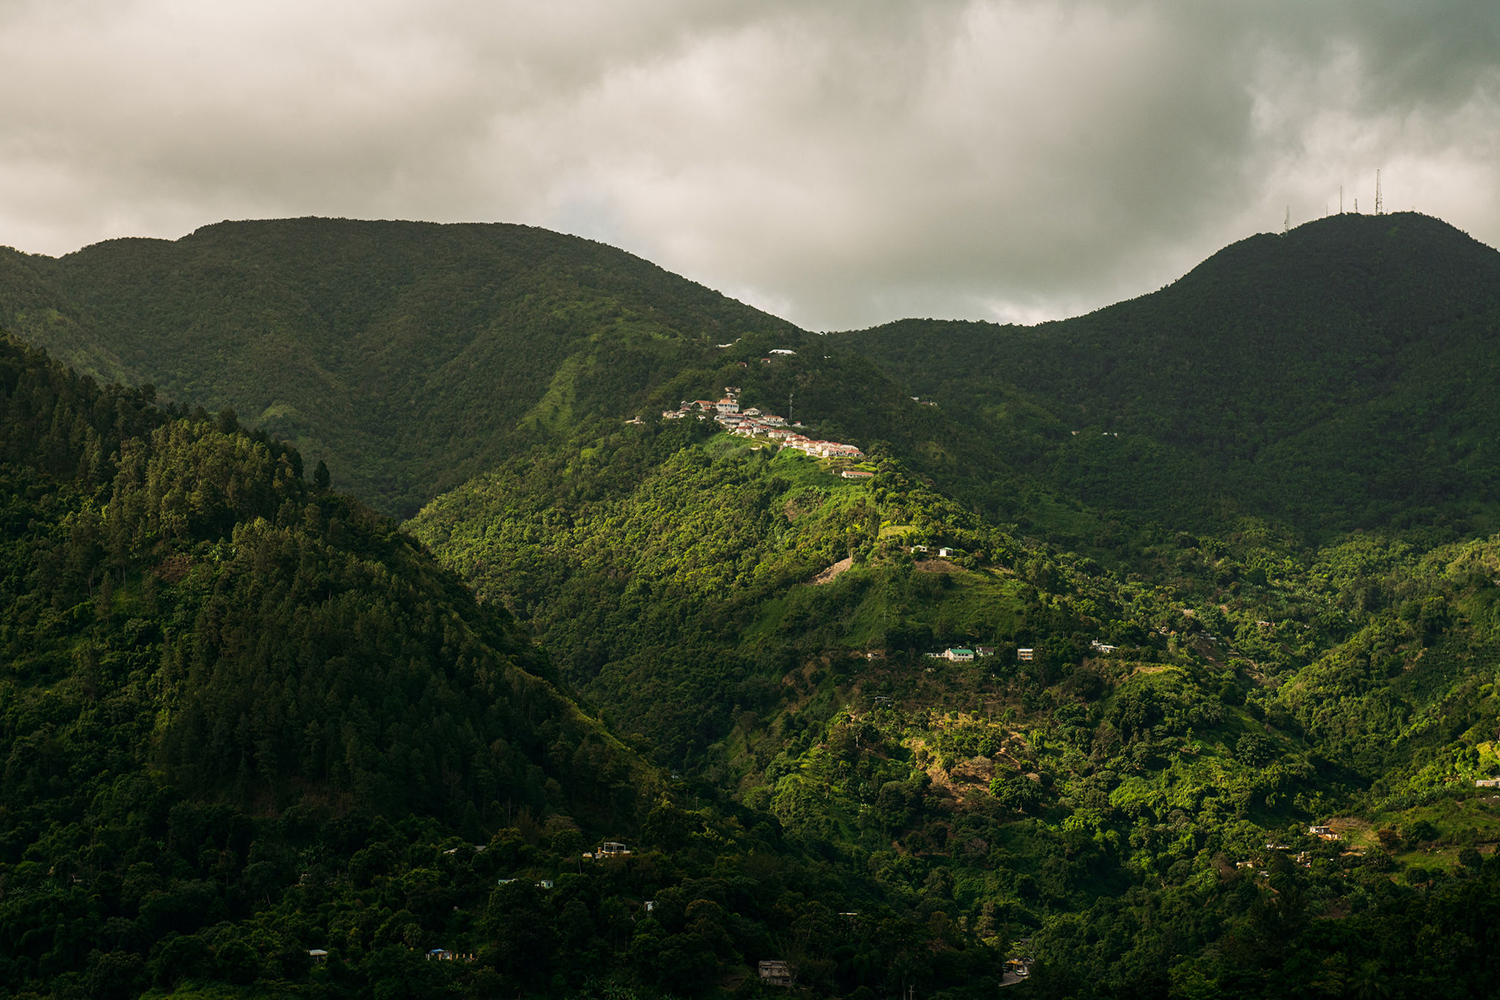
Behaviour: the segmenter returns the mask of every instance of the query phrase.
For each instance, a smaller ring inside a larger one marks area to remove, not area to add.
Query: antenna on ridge
[[[1383,213],[1383,204],[1380,180],[1380,170],[1377,168],[1375,203],[1375,214],[1378,216]]]
[[[1283,231],[1284,236],[1289,230],[1289,204],[1286,208],[1286,213],[1284,218]]]

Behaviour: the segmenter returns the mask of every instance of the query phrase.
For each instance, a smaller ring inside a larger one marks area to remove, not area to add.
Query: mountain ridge
[[[604,330],[618,334],[607,359],[612,366],[649,374],[666,354],[705,351],[718,328],[783,330],[791,327],[610,247],[529,227],[492,224],[377,223],[300,219],[214,224],[176,241],[107,241],[58,259],[4,255],[6,288],[22,286],[15,298],[0,293],[0,322],[88,373],[156,385],[164,398],[213,410],[232,405],[249,421],[329,461],[336,476],[378,506],[414,509],[442,481],[483,466],[491,442],[511,434],[567,356],[590,351],[590,338]]]
[[[329,284],[323,299],[230,246],[255,227],[218,229],[147,290],[188,283],[196,306],[130,289],[141,255],[184,253],[179,244],[123,247],[109,283],[68,301],[28,264],[0,256],[0,306],[38,329],[145,317],[136,346],[182,334],[168,317],[228,302],[227,339],[278,345],[285,365],[310,343],[351,351],[380,334],[359,403],[335,415],[372,441],[492,437],[429,457],[425,504],[403,529],[301,477],[299,451],[262,429],[178,405],[153,417],[171,432],[142,438],[113,402],[57,412],[48,393],[149,404],[149,395],[40,366],[0,386],[20,443],[0,457],[0,498],[21,541],[0,550],[0,584],[23,603],[0,637],[45,649],[0,676],[0,721],[16,734],[0,807],[37,809],[0,846],[0,938],[18,943],[0,981],[55,993],[136,996],[142,989],[343,994],[659,996],[755,993],[759,962],[781,963],[815,994],[865,999],[919,987],[947,997],[983,996],[1029,967],[1030,989],[1055,997],[1483,994],[1495,941],[1500,812],[1477,782],[1500,770],[1495,644],[1500,627],[1500,539],[1486,536],[1488,351],[1496,328],[1490,256],[1428,219],[1349,218],[1238,243],[1167,290],[1078,319],[1024,330],[926,322],[819,337],[714,297],[654,319],[647,309],[680,285],[618,290],[638,272],[593,273],[550,235],[515,270],[524,309],[490,346],[551,341],[518,367],[451,349],[480,328],[463,313],[476,285],[435,268],[338,312],[360,283],[302,268],[295,280]],[[863,449],[858,480],[834,463],[660,411],[725,392]],[[60,760],[102,732],[167,769],[85,802],[59,794]],[[166,714],[159,747],[92,702],[153,695],[136,674],[190,693]],[[282,773],[363,783],[364,800],[415,803],[396,820],[326,809]],[[520,683],[455,698],[451,683],[495,674],[465,622],[485,623]],[[234,818],[195,796],[210,781],[289,805],[284,815]],[[392,392],[404,385],[440,386],[454,360],[473,362],[436,422]],[[550,665],[598,705],[600,719],[550,711]],[[286,220],[305,265],[330,258],[321,221]],[[630,839],[633,856],[590,859],[586,831]],[[58,619],[70,635],[105,637],[104,656],[41,638]],[[57,691],[78,720],[58,738],[42,716]],[[608,732],[631,732],[672,778],[647,769]],[[147,578],[158,609],[199,608],[151,632]],[[707,335],[719,308],[748,327],[731,338]],[[98,809],[114,817],[103,849],[85,837]],[[444,591],[457,621],[406,597]],[[365,489],[400,471],[391,455],[377,455]],[[492,793],[503,763],[525,807]],[[70,938],[37,914],[79,912]],[[969,662],[935,656],[944,646],[991,649]],[[212,372],[211,336],[183,382]],[[421,270],[411,242],[383,268]],[[508,721],[502,738],[480,746],[487,715]],[[323,340],[298,334],[297,316],[318,318]],[[482,391],[503,398],[462,424]],[[404,352],[417,373],[386,371]]]

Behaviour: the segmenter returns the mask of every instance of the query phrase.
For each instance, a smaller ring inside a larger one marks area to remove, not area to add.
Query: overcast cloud
[[[1373,209],[1375,170],[1380,167],[1386,207],[1437,214],[1493,246],[1500,240],[1500,6],[1493,0],[1247,0],[722,2],[687,0],[408,3],[161,0],[0,2],[0,243],[54,255],[121,234],[175,237],[220,219],[310,215],[531,223],[604,240],[814,329],[852,328],[909,315],[1031,320],[1066,315],[1155,289],[1233,239],[1337,210],[1340,184],[1347,208]]]

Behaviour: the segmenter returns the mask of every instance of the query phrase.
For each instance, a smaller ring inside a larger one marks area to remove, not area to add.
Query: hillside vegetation
[[[177,241],[126,239],[104,242],[58,259],[0,251],[0,324],[96,379],[154,385],[162,397],[191,407],[234,408],[243,422],[288,441],[315,460],[326,459],[337,484],[385,513],[409,513],[447,486],[457,485],[506,452],[527,415],[540,405],[539,423],[601,415],[632,415],[648,387],[747,332],[791,332],[792,326],[604,245],[528,227],[298,219],[211,225]]]
[[[932,396],[1044,486],[1098,510],[1178,528],[1222,530],[1241,514],[1269,517],[1316,538],[1357,528],[1451,525],[1481,534],[1497,528],[1495,497],[1500,480],[1500,418],[1489,402],[1500,390],[1500,254],[1430,217],[1404,213],[1381,216],[1344,215],[1312,222],[1281,236],[1259,235],[1227,247],[1168,288],[1085,316],[1028,328],[914,319],[825,339],[870,358],[913,392]]]
[[[0,913],[9,987],[49,994],[589,996],[782,995],[757,974],[770,959],[816,997],[987,996],[1029,962],[1027,991],[1051,997],[1488,996],[1500,917],[1500,790],[1475,784],[1500,773],[1500,540],[1492,526],[1497,255],[1435,220],[1406,215],[1332,219],[1234,245],[1164,291],[1075,320],[1028,329],[912,321],[861,333],[813,336],[602,247],[526,229],[305,221],[215,226],[176,243],[110,243],[58,261],[10,255],[0,265],[5,313],[95,371],[152,360],[180,400],[190,378],[224,379],[218,415],[77,376],[11,339],[2,346],[4,550],[5,763]],[[423,503],[403,528],[331,490],[271,407],[236,383],[273,344],[295,372],[352,373],[409,401],[329,382],[325,427],[344,427],[333,475],[394,508]],[[780,413],[864,454],[825,460],[662,411],[730,388],[743,406]],[[515,324],[431,320],[461,300],[438,290],[503,243],[515,280],[488,300]],[[224,376],[181,317],[210,315],[213,289],[235,337]],[[200,268],[175,286],[165,263],[135,292],[146,258]],[[431,294],[401,341],[397,299]],[[275,304],[259,338],[242,284]],[[605,837],[629,840],[629,857],[583,858]],[[122,261],[112,295],[97,284],[104,259]],[[474,960],[423,959],[436,946]]]

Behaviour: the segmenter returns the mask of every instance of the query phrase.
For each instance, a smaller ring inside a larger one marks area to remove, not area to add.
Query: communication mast
[[[1377,168],[1375,203],[1375,214],[1378,216],[1383,214],[1383,204],[1380,180],[1380,170]]]
[[[1289,204],[1286,208],[1286,213],[1284,218],[1283,231],[1284,236],[1289,230]]]
[[[1344,214],[1344,196],[1343,187],[1341,184],[1340,189],[1340,215]]]

